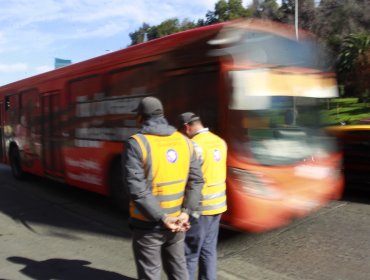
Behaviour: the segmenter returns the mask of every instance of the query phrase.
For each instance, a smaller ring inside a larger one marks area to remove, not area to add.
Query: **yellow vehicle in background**
[[[370,118],[360,120],[357,124],[330,126],[326,128],[326,131],[337,138],[339,146],[341,147],[343,154],[343,169],[347,185],[356,186],[370,186]]]

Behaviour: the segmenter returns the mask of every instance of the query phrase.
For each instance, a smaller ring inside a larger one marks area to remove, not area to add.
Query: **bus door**
[[[56,92],[47,93],[42,95],[42,117],[43,121],[42,130],[42,140],[43,163],[44,169],[46,174],[55,177],[64,177],[64,168],[61,149],[61,143],[62,139],[61,134],[61,127],[60,123],[61,119],[60,102],[60,92]]]
[[[4,162],[5,158],[4,157],[4,145],[5,147],[4,138],[4,106],[3,108],[4,104],[3,102],[0,102],[0,162]]]

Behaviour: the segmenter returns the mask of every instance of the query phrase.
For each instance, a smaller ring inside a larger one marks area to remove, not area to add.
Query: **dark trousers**
[[[198,271],[198,279],[216,280],[217,276],[217,245],[219,230],[220,219],[221,215],[212,215],[208,216],[201,216],[197,219],[191,218],[191,228],[186,232],[185,245],[185,251],[188,271],[190,280],[196,279],[196,272]],[[198,269],[199,264],[199,271]]]
[[[188,280],[188,273],[186,267],[186,262],[184,248],[184,242],[185,234],[181,232],[177,233],[174,233],[168,230],[158,231],[153,231],[133,229],[133,249],[138,276],[140,280],[161,280],[161,262],[169,280]]]

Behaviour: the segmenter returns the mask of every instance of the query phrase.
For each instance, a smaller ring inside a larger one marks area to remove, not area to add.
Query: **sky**
[[[75,63],[127,47],[131,41],[128,33],[138,30],[144,22],[154,26],[167,19],[176,17],[181,20],[186,19],[193,20],[204,19],[207,11],[214,11],[216,0],[40,0],[36,1],[26,0],[0,0],[0,86],[25,78],[54,69],[54,58],[68,59]],[[243,0],[243,5],[247,6],[253,0]]]

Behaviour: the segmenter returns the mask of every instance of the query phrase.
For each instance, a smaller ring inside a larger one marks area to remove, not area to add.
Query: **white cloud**
[[[199,0],[195,1],[183,0],[74,0],[42,0],[38,1],[20,0],[14,0],[10,1],[0,0],[0,60],[0,72],[4,73],[2,79],[6,76],[5,73],[12,73],[13,77],[21,75],[30,75],[47,71],[53,68],[47,64],[53,65],[53,57],[66,57],[76,62],[90,58],[94,56],[106,53],[107,49],[116,50],[130,43],[129,33],[135,31],[145,22],[151,25],[155,25],[170,18],[197,20],[205,17],[207,11],[214,9],[215,3],[219,0]],[[244,5],[250,4],[251,0],[243,0]]]
[[[38,74],[50,71],[54,69],[51,65],[43,65],[35,67],[35,71],[37,75]]]
[[[60,39],[64,37],[64,39],[78,39],[99,37],[102,38],[114,36],[120,33],[124,30],[128,30],[128,25],[124,23],[120,23],[120,24],[114,21],[111,21],[95,28],[87,28],[89,27],[81,28],[77,29],[74,33],[70,34],[64,34]]]
[[[25,63],[16,63],[12,64],[0,64],[0,72],[3,73],[12,73],[25,71],[30,67]]]
[[[34,47],[49,46],[50,44],[61,40],[81,38],[93,38],[99,36],[105,37],[114,36],[120,33],[128,36],[128,33],[133,31],[144,22],[151,24],[157,24],[166,19],[176,17],[180,19],[188,18],[191,20],[196,20],[205,17],[206,12],[213,9],[217,0],[200,0],[196,1],[180,0],[164,0],[160,1],[148,0],[108,0],[104,1],[98,0],[49,0],[35,1],[14,0],[10,1],[2,1],[0,12],[0,23],[2,27],[2,36],[5,40],[13,42],[16,45],[21,45],[20,39],[32,44],[32,40],[26,38],[37,39],[38,45],[34,43]],[[0,36],[0,44],[2,39]]]

